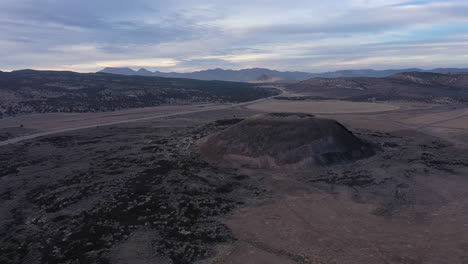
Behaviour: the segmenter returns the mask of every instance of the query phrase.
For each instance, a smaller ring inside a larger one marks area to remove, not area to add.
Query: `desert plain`
[[[103,263],[331,263],[468,263],[468,157],[466,149],[468,108],[461,104],[433,104],[417,102],[376,102],[364,103],[333,100],[304,100],[299,102],[269,98],[251,103],[140,109],[110,113],[68,114],[46,114],[40,118],[14,117],[0,120],[2,132],[21,125],[20,134],[10,136],[0,148],[2,172],[0,178],[2,263]],[[372,157],[307,169],[297,169],[233,167],[222,162],[213,162],[200,155],[199,146],[207,136],[218,133],[246,118],[269,112],[303,112],[322,118],[337,120],[358,137],[374,145],[377,151]]]

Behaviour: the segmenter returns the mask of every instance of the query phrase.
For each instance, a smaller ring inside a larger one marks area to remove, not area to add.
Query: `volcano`
[[[223,161],[244,167],[259,168],[287,168],[304,169],[316,166],[325,166],[341,162],[352,161],[372,156],[375,152],[371,144],[362,140],[337,121],[329,119],[316,118],[312,115],[299,113],[271,113],[256,115],[246,119],[216,134],[209,136],[200,146],[202,154],[207,158],[211,160]]]

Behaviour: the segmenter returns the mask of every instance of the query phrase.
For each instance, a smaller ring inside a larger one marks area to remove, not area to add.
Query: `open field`
[[[109,112],[85,113],[51,113],[24,115],[0,119],[0,144],[8,142],[1,142],[8,139],[19,140],[17,137],[21,137],[26,138],[37,135],[41,136],[53,133],[64,132],[77,129],[94,127],[103,125],[116,124],[134,121],[141,121],[154,118],[159,118],[193,112],[209,110],[223,105],[207,104],[205,105],[191,105],[165,106],[131,109]]]
[[[436,124],[435,126],[438,126],[448,128],[459,129],[463,129],[468,130],[468,116],[464,116],[466,117],[462,117],[455,119]]]
[[[292,174],[278,175],[273,178],[265,176],[265,181],[273,181],[274,195],[269,202],[244,210],[229,219],[228,223],[238,241],[233,244],[224,258],[216,263],[257,263],[275,261],[282,263],[283,257],[292,263],[432,263],[466,263],[468,256],[465,250],[468,242],[466,202],[461,201],[468,198],[468,194],[461,185],[468,184],[467,178],[462,176],[439,177],[438,172],[432,172],[430,176],[412,175],[412,184],[399,183],[403,187],[389,187],[395,196],[393,201],[376,201],[366,197],[365,193],[376,187],[366,186],[354,187],[350,189],[337,187],[330,190],[324,190],[304,183],[304,180],[294,180],[296,175]],[[363,168],[381,164],[357,165],[361,173],[377,175]],[[239,253],[238,250],[246,246],[252,246],[257,250]],[[238,261],[238,256],[244,256],[248,254],[250,260],[246,262]],[[392,161],[387,161],[389,165],[396,166]],[[405,167],[402,163],[399,168],[404,171]],[[266,259],[265,254],[274,254]],[[313,173],[306,178],[314,178]],[[397,176],[393,180],[401,181]],[[461,174],[467,173],[466,168]]]
[[[455,109],[448,109],[445,111],[440,111],[432,113],[431,112],[427,113],[423,113],[419,115],[410,116],[401,120],[404,123],[411,125],[416,125],[420,127],[426,127],[435,125],[439,125],[444,126],[441,124],[451,121],[455,121],[459,119],[462,119],[468,116],[468,108],[457,108]]]
[[[208,107],[214,106],[214,104],[207,104],[205,105],[187,105],[165,106],[150,107],[144,108],[129,109],[110,112],[84,113],[50,113],[25,115],[0,119],[0,129],[12,127],[18,127],[22,125],[27,128],[35,129],[39,131],[49,131],[91,125],[98,125],[102,123],[114,122],[155,116],[169,114],[175,114],[187,111],[199,110]]]
[[[333,100],[323,101],[287,101],[269,100],[257,104],[253,104],[249,106],[250,109],[264,112],[287,112],[296,113],[303,112],[301,113],[322,114],[349,113],[362,113],[373,112],[390,111],[398,109],[399,107],[395,105],[383,103],[370,103],[354,102]]]

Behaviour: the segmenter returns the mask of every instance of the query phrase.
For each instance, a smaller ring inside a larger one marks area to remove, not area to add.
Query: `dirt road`
[[[171,117],[188,114],[210,111],[215,110],[220,110],[230,108],[240,107],[258,103],[267,100],[272,97],[268,97],[252,101],[234,104],[210,105],[201,105],[197,107],[204,107],[185,111],[178,111],[174,113],[152,115],[150,116],[127,119],[109,122],[100,122],[96,118],[97,123],[85,125],[78,126],[74,126],[77,122],[70,122],[69,127],[36,133],[28,135],[16,137],[8,140],[0,141],[0,146],[2,146],[17,143],[22,141],[44,136],[66,132],[84,129],[91,128],[121,124],[126,123],[144,121],[164,118]],[[284,90],[278,89],[284,94]]]

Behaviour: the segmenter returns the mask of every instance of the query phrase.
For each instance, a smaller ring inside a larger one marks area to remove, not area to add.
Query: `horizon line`
[[[44,69],[40,68],[27,68],[11,70],[9,69],[6,70],[0,69],[0,72],[11,72],[31,70],[36,71],[48,71],[84,73],[97,73],[105,69],[129,69],[136,72],[143,69],[153,73],[159,72],[160,73],[179,73],[183,74],[199,72],[213,70],[236,71],[246,70],[261,69],[282,72],[297,72],[314,74],[327,73],[337,72],[344,71],[357,71],[364,70],[379,71],[400,70],[413,69],[418,70],[422,70],[427,71],[439,69],[468,69],[468,66],[464,67],[446,67],[426,68],[422,67],[396,68],[374,69],[376,68],[349,68],[341,69],[333,71],[320,71],[314,72],[294,70],[285,70],[285,71],[267,68],[259,67],[243,68],[239,69],[215,68],[209,68],[187,72],[167,71],[167,72],[156,70],[154,71],[148,70],[144,67],[137,67],[138,69],[127,66],[120,67],[104,67],[100,70],[96,71],[79,71],[67,69],[53,68],[48,68]]]

